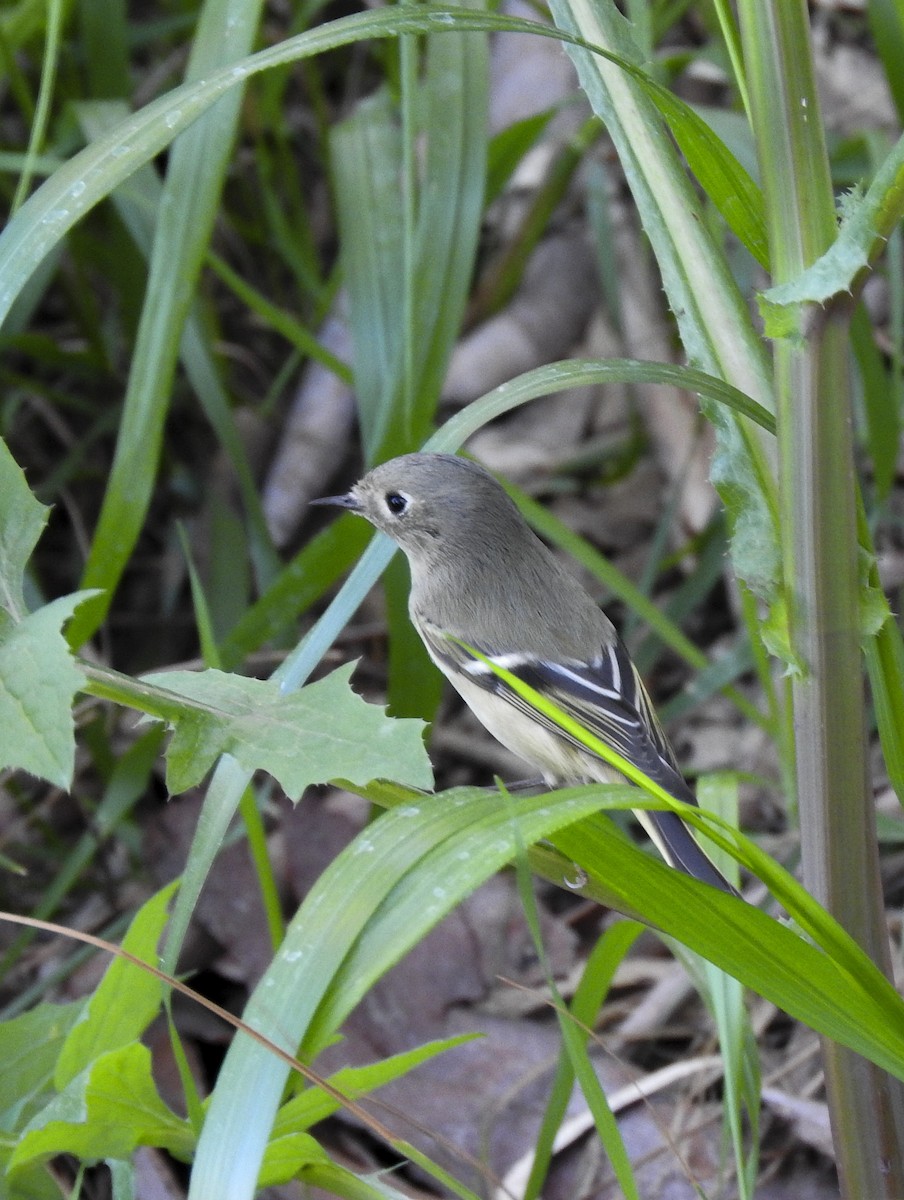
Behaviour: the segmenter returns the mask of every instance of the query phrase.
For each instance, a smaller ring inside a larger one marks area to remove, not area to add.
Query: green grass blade
[[[587,960],[570,1007],[570,1013],[579,1028],[592,1029],[618,967],[643,929],[642,924],[624,919],[609,927],[597,941]],[[536,1200],[540,1195],[553,1153],[555,1137],[567,1111],[575,1077],[570,1054],[563,1047],[540,1128],[535,1140],[530,1172],[523,1190],[524,1200]]]
[[[356,391],[360,425],[366,462],[372,463],[392,421],[392,391],[398,386],[402,349],[398,281],[403,259],[402,223],[399,217],[399,180],[402,167],[402,138],[394,106],[387,91],[380,91],[334,129],[331,140],[331,156],[342,250],[343,271],[349,298],[349,313],[354,349]]]
[[[178,140],[171,155],[158,216],[148,284],[111,473],[83,577],[92,582],[83,586],[103,588],[103,594],[84,608],[69,629],[70,643],[76,647],[90,637],[104,618],[115,589],[141,530],[155,481],[163,431],[182,332],[191,305],[195,282],[208,244],[237,123],[241,92],[236,88]],[[188,74],[193,81],[248,52],[256,29],[261,0],[207,0],[196,32]]]
[[[255,566],[259,588],[265,588],[277,574],[279,563],[268,532],[257,487],[242,439],[236,428],[229,400],[217,369],[210,337],[205,330],[199,305],[193,301],[186,317],[179,352],[187,376],[211,424],[232,464],[247,515],[251,559]],[[154,215],[163,205],[164,187],[152,166],[148,164],[140,168],[113,193],[111,199],[137,246],[147,258],[152,254],[154,236]],[[89,141],[95,141],[124,120],[129,110],[123,102],[84,102],[75,106],[76,115]]]
[[[512,816],[478,789],[401,805],[370,825],[333,863],[315,884],[289,928],[283,946],[245,1010],[245,1019],[292,1052],[300,1042],[308,1054],[330,1041],[338,1025],[378,977],[479,882],[514,855],[516,847]],[[252,1197],[260,1162],[286,1078],[287,1066],[241,1034],[235,1039],[220,1074],[200,1140],[189,1196],[233,1200]],[[541,796],[519,803],[517,819],[523,841],[530,842],[600,803],[586,793],[552,809]],[[340,893],[347,901],[336,907]]]
[[[30,129],[28,147],[22,171],[11,206],[11,214],[15,213],[23,202],[29,190],[35,169],[35,163],[45,138],[50,118],[50,113],[60,49],[64,7],[63,0],[49,0],[47,15],[46,41],[43,59],[41,80],[36,110]]]

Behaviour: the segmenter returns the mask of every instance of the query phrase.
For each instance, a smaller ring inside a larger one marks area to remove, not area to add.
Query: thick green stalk
[[[848,355],[849,304],[846,298],[802,312],[804,338],[778,342],[775,358],[781,481],[782,547],[792,650],[802,667],[793,684],[797,787],[805,884],[888,975],[890,964],[879,880],[875,823],[868,777],[860,633],[856,482],[853,457]],[[810,55],[806,6],[802,0],[744,0],[740,12],[752,112],[767,207],[773,275],[777,285],[795,278],[827,250],[837,234],[833,198]],[[839,1173],[844,1194],[878,1200],[904,1195],[904,1092],[900,1084],[852,1052],[823,1039],[826,1078]]]

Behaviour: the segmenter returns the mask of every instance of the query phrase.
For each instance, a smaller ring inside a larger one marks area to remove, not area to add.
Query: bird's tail
[[[675,812],[667,811],[635,810],[635,814],[667,862],[672,866],[703,882],[731,895],[739,894],[717,869],[696,840],[688,827]]]

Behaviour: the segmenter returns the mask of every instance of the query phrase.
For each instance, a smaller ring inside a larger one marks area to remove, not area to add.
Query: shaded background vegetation
[[[481,34],[464,49],[433,48],[426,68],[413,39],[354,43],[267,71],[220,103],[221,143],[183,136],[72,227],[21,292],[1,331],[2,434],[51,517],[26,579],[33,605],[93,585],[110,597],[79,610],[71,638],[87,657],[131,674],[187,661],[268,675],[364,549],[368,531],[350,520],[325,529],[305,500],[344,487],[370,461],[419,445],[436,424],[504,380],[556,359],[683,360],[678,333],[610,140],[588,108],[559,43],[498,35],[485,81]],[[793,871],[799,854],[783,682],[764,662],[756,604],[729,569],[727,523],[708,480],[713,441],[692,392],[643,379],[541,400],[480,431],[468,449],[519,487],[519,501],[551,542],[578,550],[586,580],[620,623],[690,772],[723,797],[740,796],[742,826]],[[478,1027],[492,1033],[497,1077],[475,1095],[489,1056],[467,1047],[399,1085],[393,1102],[460,1150],[482,1157],[486,1105],[499,1107],[487,1160],[501,1177],[532,1143],[539,1100],[525,1094],[525,1045],[538,1069],[555,1055],[559,1036],[542,1005],[496,983],[498,974],[545,987],[511,878],[498,878],[476,894],[369,997],[323,1071]],[[27,874],[6,876],[4,906],[115,936],[150,891],[183,870],[201,802],[193,793],[168,804],[157,755],[162,737],[88,698],[79,703],[76,778],[68,793],[16,772],[5,777],[0,823],[3,853]],[[35,3],[21,0],[0,14],[5,70],[0,184],[8,214],[67,157],[188,77],[198,80],[231,55],[215,39],[216,4]],[[692,1178],[723,1191],[717,1121],[722,1105],[708,1013],[657,941],[644,936],[623,963],[602,1022],[617,1029],[598,1068],[610,1091],[628,1074],[700,1057],[697,1087],[629,1117],[622,1132],[633,1158],[648,1155],[641,1193],[692,1195]],[[257,866],[243,837],[224,851],[201,902],[184,964],[236,1012],[271,960],[271,935],[366,816],[366,807],[338,790],[310,795],[296,811],[265,781],[245,815]],[[814,9],[811,22],[836,191],[870,178],[899,129],[899,31],[891,5]],[[904,577],[898,464],[903,296],[897,231],[852,323],[857,454],[882,582],[893,603]],[[329,658],[360,657],[358,688],[401,714],[435,718],[430,744],[440,786],[518,777],[519,770],[442,691],[404,619],[405,571],[394,563],[383,594],[371,598]],[[760,1195],[833,1195],[832,1152],[813,1036],[764,1001],[751,1012],[765,1075]],[[713,7],[707,4],[629,4],[653,76],[693,104],[754,174],[755,156]],[[4,929],[4,1016],[92,989],[98,967]],[[559,890],[544,897],[544,933],[555,974],[566,978],[613,917]],[[273,3],[235,23],[233,58],[350,12],[345,8]],[[887,896],[893,905],[902,891],[899,812],[875,736],[871,736]],[[768,282],[763,269],[705,196],[701,207],[746,297]],[[202,1092],[216,1073],[224,1036],[187,1011],[183,1027]],[[587,1149],[563,1164],[544,1195],[609,1194]],[[386,1165],[385,1151],[337,1121],[322,1136],[337,1156],[364,1170]],[[160,1089],[179,1107],[169,1041],[154,1041]],[[424,184],[413,198],[387,164],[401,164]],[[447,1147],[449,1169],[481,1186]],[[593,552],[602,552],[621,572],[606,576]],[[166,1174],[161,1155],[139,1169]],[[663,1129],[694,1127],[688,1142]],[[240,103],[234,138],[227,105]]]

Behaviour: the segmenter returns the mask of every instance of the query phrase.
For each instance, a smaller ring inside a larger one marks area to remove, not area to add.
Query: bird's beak
[[[360,502],[353,490],[345,494],[314,499],[309,502],[311,505],[322,506],[333,506],[347,509],[353,512],[360,512],[362,507]]]

